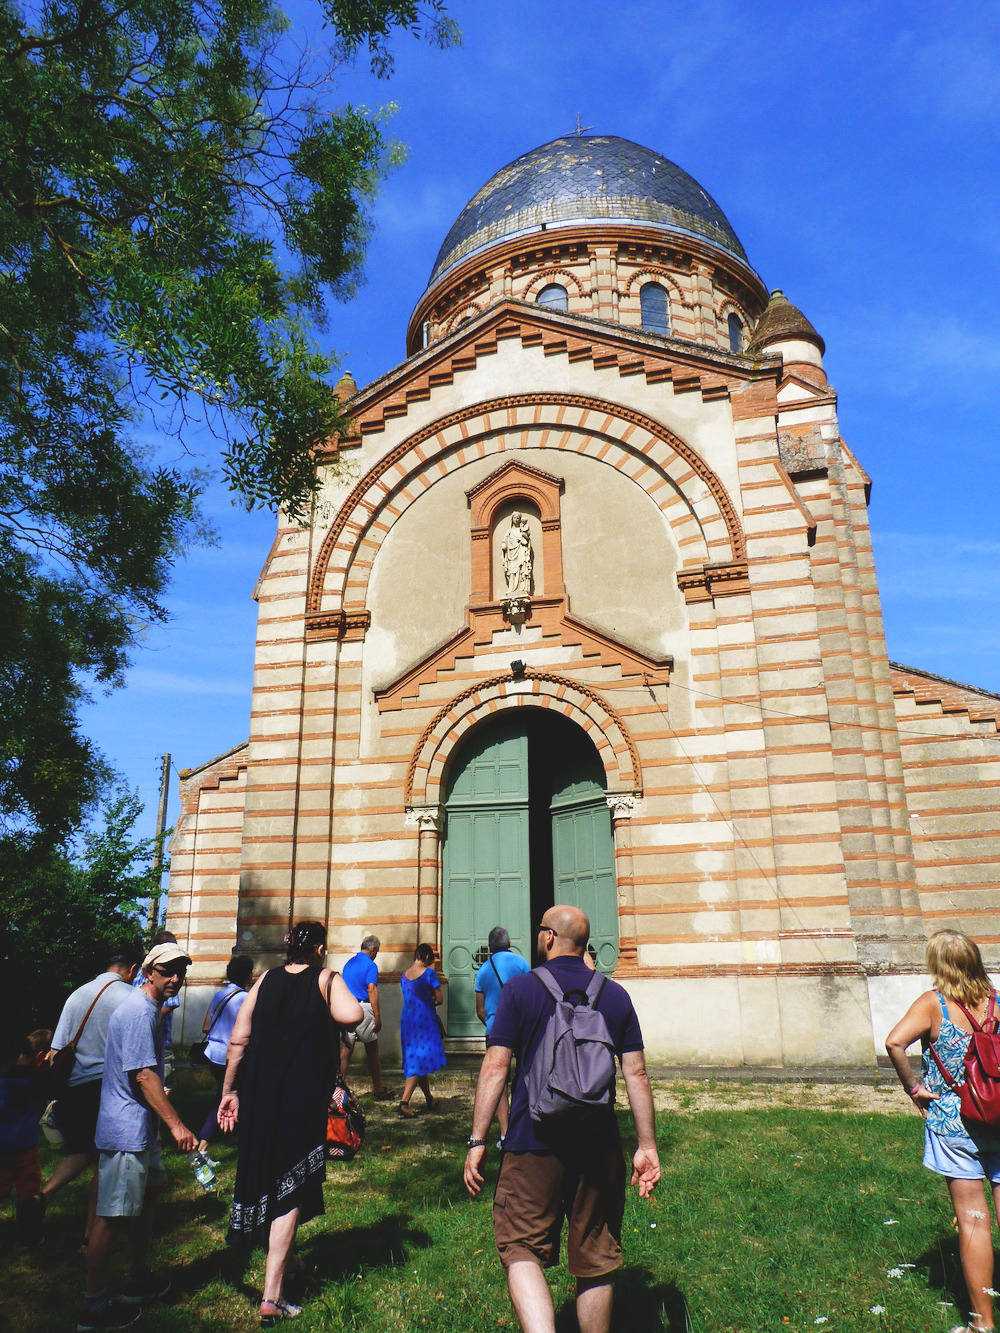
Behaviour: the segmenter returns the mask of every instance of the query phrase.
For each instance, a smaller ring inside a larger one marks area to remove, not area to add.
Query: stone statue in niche
[[[527,515],[515,511],[511,516],[510,526],[501,543],[501,555],[505,584],[505,591],[502,602],[505,612],[512,621],[523,620],[529,608],[532,584],[533,554]]]

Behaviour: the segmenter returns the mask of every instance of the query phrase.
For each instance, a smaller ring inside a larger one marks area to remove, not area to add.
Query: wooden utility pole
[[[154,864],[155,890],[149,901],[147,928],[150,943],[157,929],[161,882],[163,866],[163,852],[165,835],[169,777],[171,755],[167,753],[162,756],[162,762]]]

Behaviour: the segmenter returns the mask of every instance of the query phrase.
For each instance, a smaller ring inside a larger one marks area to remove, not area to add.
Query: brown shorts
[[[494,1200],[493,1217],[496,1248],[505,1269],[518,1260],[534,1261],[544,1268],[558,1264],[562,1220],[568,1217],[567,1266],[573,1276],[589,1278],[609,1273],[621,1265],[621,1236],[625,1187],[625,1163],[618,1144],[589,1156],[567,1162],[554,1155],[510,1152],[504,1154]]]

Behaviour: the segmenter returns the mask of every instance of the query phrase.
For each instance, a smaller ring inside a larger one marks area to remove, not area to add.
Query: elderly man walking
[[[528,972],[531,966],[522,956],[511,951],[509,933],[503,926],[497,925],[489,932],[488,941],[490,958],[480,966],[475,979],[475,998],[477,1018],[484,1024],[487,1043],[490,1035],[503,987],[512,977]],[[496,1110],[502,1147],[509,1123],[509,1099],[506,1084]]]
[[[166,1296],[171,1284],[168,1278],[151,1274],[148,1263],[153,1213],[167,1179],[160,1160],[159,1120],[169,1129],[180,1152],[194,1151],[198,1137],[183,1124],[167,1097],[163,1086],[164,1050],[162,1006],[182,988],[190,959],[177,944],[163,943],[152,948],[141,967],[145,981],[113,1012],[108,1027],[103,1080],[95,1138],[99,1152],[97,1209],[88,1249],[84,1307],[77,1325],[78,1332],[124,1327],[138,1319],[142,1303]],[[114,1225],[126,1218],[131,1220],[132,1266],[121,1304],[110,1302],[107,1286]]]
[[[382,1026],[378,993],[378,969],[376,959],[380,949],[380,939],[374,935],[368,935],[362,941],[360,949],[343,967],[343,979],[350,992],[361,1005],[362,1019],[355,1029],[344,1033],[341,1060],[341,1076],[345,1078],[356,1043],[360,1040],[364,1046],[368,1070],[371,1077],[374,1097],[378,1102],[391,1100],[394,1094],[382,1082],[378,1036]]]
[[[612,1273],[621,1265],[621,1229],[624,1207],[625,1169],[612,1092],[608,1104],[564,1116],[557,1128],[531,1118],[527,1085],[556,1004],[546,983],[533,973],[511,978],[503,988],[478,1083],[463,1180],[474,1198],[482,1188],[486,1135],[505,1086],[512,1056],[518,1060],[505,1145],[493,1207],[495,1243],[506,1271],[509,1293],[523,1333],[555,1333],[554,1305],[542,1270],[557,1264],[564,1212],[568,1222],[567,1255],[569,1271],[577,1278],[576,1309],[581,1333],[609,1333],[612,1305]],[[602,979],[593,1006],[603,1018],[622,1071],[638,1140],[631,1178],[641,1197],[649,1197],[660,1177],[651,1091],[645,1067],[639,1024],[628,993],[611,979]],[[573,906],[556,906],[545,912],[538,931],[538,952],[544,969],[565,998],[586,991],[595,976],[582,961],[590,930],[588,917]]]

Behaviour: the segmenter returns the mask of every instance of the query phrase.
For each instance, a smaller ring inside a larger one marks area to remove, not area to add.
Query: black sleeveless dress
[[[234,1200],[227,1239],[230,1244],[248,1246],[267,1244],[270,1222],[298,1207],[300,1223],[323,1213],[326,1118],[338,1063],[340,1034],[332,1020],[318,984],[319,970],[313,966],[293,974],[280,967],[270,970],[261,981],[252,1016],[250,1036],[239,1079],[239,1138]]]

